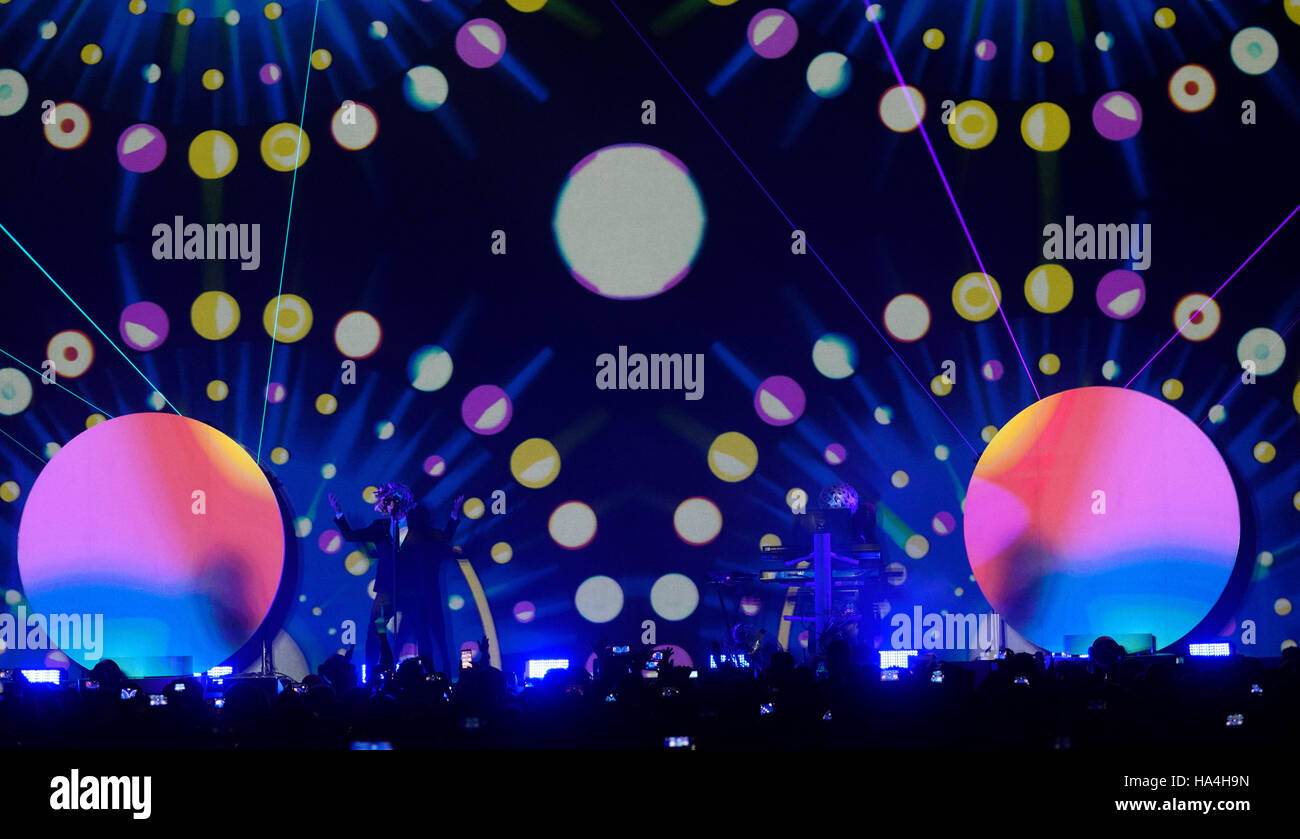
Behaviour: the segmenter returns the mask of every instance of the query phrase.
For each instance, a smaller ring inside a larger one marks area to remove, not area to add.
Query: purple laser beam
[[[1033,378],[1032,373],[1020,348],[1001,305],[1000,297],[995,294],[987,272],[975,244],[971,233],[960,209],[920,116],[911,97],[899,67],[884,35],[878,20],[872,21],[896,79],[901,88],[911,110],[926,146],[981,272],[985,278],[988,288],[1028,377],[1037,399],[1042,399]]]
[[[693,107],[787,223],[794,230],[799,230],[780,205],[720,131],[698,103],[614,0],[610,0],[611,4]],[[941,406],[867,314],[829,266],[818,253],[812,243],[807,242],[808,249],[873,330],[957,433],[964,443],[978,456],[979,453],[948,414]]]
[[[1300,210],[1300,204],[1288,214],[1288,215],[1232,273],[1202,305],[1192,317],[1201,313],[1217,295],[1263,248]],[[1178,329],[1134,375],[1124,387],[1128,388],[1136,379],[1174,339],[1180,335],[1187,324],[1191,322],[1191,317]]]

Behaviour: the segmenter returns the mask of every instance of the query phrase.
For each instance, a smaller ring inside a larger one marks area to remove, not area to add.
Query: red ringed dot
[[[70,133],[74,131],[76,127],[76,121],[70,118],[66,118],[60,122],[60,130],[65,133]]]
[[[1194,96],[1199,92],[1199,86],[1197,82],[1193,81],[1189,81],[1184,84],[1184,89],[1187,94]]]

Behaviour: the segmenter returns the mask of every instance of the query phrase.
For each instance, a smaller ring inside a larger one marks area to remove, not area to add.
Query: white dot
[[[687,576],[677,573],[670,573],[659,578],[652,587],[650,597],[652,607],[659,616],[667,620],[678,621],[689,617],[697,608],[699,601],[699,591],[694,582]]]
[[[621,613],[624,601],[624,595],[621,586],[613,579],[607,576],[599,575],[588,578],[580,585],[574,595],[575,606],[584,619],[594,623],[605,623],[611,621]]]

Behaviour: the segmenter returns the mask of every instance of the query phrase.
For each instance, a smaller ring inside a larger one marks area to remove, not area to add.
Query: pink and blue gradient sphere
[[[120,661],[190,657],[194,672],[220,664],[249,640],[265,619],[280,584],[285,554],[284,522],[271,486],[252,458],[231,438],[202,422],[169,414],[129,414],[96,424],[68,442],[38,475],[25,505],[19,529],[18,561],[23,587],[33,611],[48,615],[104,615],[101,657]],[[97,661],[92,650],[64,649],[70,658],[92,668]]]
[[[1065,635],[1153,634],[1160,649],[1174,644],[1204,619],[1223,592],[1236,562],[1242,527],[1235,487],[1220,452],[1191,419],[1161,400],[1129,389],[1087,386],[1054,394],[1024,409],[999,430],[980,459],[969,486],[962,527],[974,577],[995,610],[1027,640],[1051,650],[1063,649]]]

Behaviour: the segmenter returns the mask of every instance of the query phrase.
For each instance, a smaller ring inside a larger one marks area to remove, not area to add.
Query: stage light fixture
[[[52,684],[57,685],[61,683],[62,670],[57,669],[26,669],[19,671],[29,684]]]
[[[527,661],[527,679],[532,680],[540,680],[544,678],[547,672],[554,670],[567,670],[570,665],[569,659],[538,659]]]
[[[917,650],[879,650],[880,666],[881,669],[895,668],[901,668],[905,669],[909,668],[911,657],[918,655]]]
[[[1231,655],[1231,645],[1227,642],[1216,642],[1214,643],[1197,643],[1189,644],[1189,655],[1196,657],[1225,657]]]

